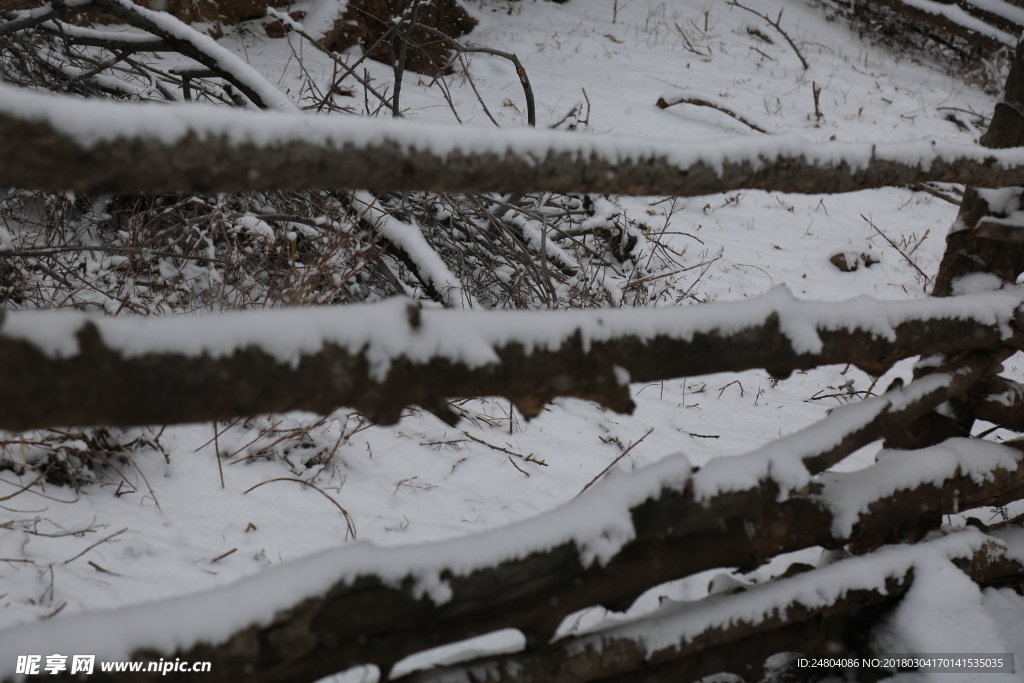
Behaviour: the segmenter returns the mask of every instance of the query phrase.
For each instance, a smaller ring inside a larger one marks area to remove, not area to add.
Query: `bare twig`
[[[923,192],[939,198],[958,207],[962,205],[962,200],[948,193],[942,191],[934,187],[927,183],[915,183],[907,186],[910,190]]]
[[[332,497],[324,491],[315,485],[307,481],[301,479],[288,477],[279,477],[262,482],[251,487],[242,493],[246,494],[257,488],[269,483],[281,481],[288,481],[302,484],[318,492],[330,501],[334,506],[338,508],[346,522],[347,527],[346,534],[346,541],[350,535],[353,540],[357,538],[355,525],[352,518],[346,509],[342,506]]]
[[[923,271],[899,246],[882,231],[867,217],[861,214],[861,218],[867,222],[893,249],[897,251],[904,260],[916,270],[919,275],[923,278],[926,286],[931,282],[932,278]]]
[[[654,431],[653,426],[640,438],[629,446],[606,467],[580,490],[576,497],[578,497],[588,489],[604,475],[617,463],[627,455],[633,448],[641,443],[648,436]]]
[[[753,9],[740,4],[735,0],[729,0],[726,4],[740,8],[753,14],[763,19],[780,33],[791,47],[799,59],[805,71],[810,67],[807,62],[796,45],[786,32],[780,27],[780,22],[784,10],[780,10],[777,18],[773,20],[765,14]]]
[[[516,54],[481,46],[470,46],[462,44],[450,36],[434,28],[421,24],[413,24],[412,28],[418,28],[449,42],[459,53],[483,53],[503,58],[512,62],[515,66],[517,75],[523,88],[527,106],[527,113],[528,125],[532,127],[536,125],[536,111],[533,91],[526,71]]]
[[[768,134],[767,130],[730,108],[720,101],[713,101],[709,98],[690,93],[682,93],[677,96],[661,96],[655,104],[663,110],[678,104],[688,104],[711,108],[721,112],[729,116],[757,132]]]
[[[486,446],[492,449],[521,459],[527,462],[531,462],[543,466],[547,466],[547,463],[542,460],[534,458],[534,454],[532,453],[528,456],[524,456],[521,454],[499,446],[496,446],[472,435],[467,432],[463,431],[463,434],[469,439]]]
[[[108,541],[109,541],[127,531],[129,529],[126,527],[92,544],[76,555],[62,563],[64,565],[70,564],[70,563],[84,555],[99,545]]]
[[[7,257],[48,257],[63,253],[84,252],[95,252],[172,258],[188,260],[196,260],[217,263],[223,265],[230,265],[226,260],[202,255],[194,255],[158,250],[119,247],[103,245],[89,246],[76,246],[66,245],[55,247],[49,247],[34,249],[6,250],[0,250],[0,258]]]
[[[211,564],[215,563],[227,557],[236,552],[237,552],[238,548],[232,548],[232,549],[216,557],[211,560]]]
[[[403,17],[400,23],[405,30],[399,30],[398,35],[402,38],[398,56],[393,65],[395,81],[392,96],[392,116],[398,119],[401,115],[400,108],[400,96],[410,36],[409,26],[415,26],[420,0],[413,0],[412,6],[408,9],[409,19],[408,24]]]

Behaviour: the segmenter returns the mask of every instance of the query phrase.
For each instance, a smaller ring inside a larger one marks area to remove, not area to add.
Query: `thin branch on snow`
[[[416,23],[413,27],[434,35],[450,43],[459,54],[472,53],[480,53],[499,57],[510,61],[514,66],[524,92],[527,108],[527,122],[530,127],[536,127],[536,111],[534,94],[527,72],[516,54],[488,47],[464,45],[448,35],[432,27]],[[479,93],[476,94],[479,100]]]
[[[767,15],[741,4],[735,0],[730,0],[725,4],[742,9],[759,17],[764,20],[781,34],[796,54],[802,65],[804,70],[808,69],[809,65],[796,45],[780,24],[783,10],[780,10],[777,18],[773,20]]]
[[[680,104],[688,104],[711,108],[721,112],[759,133],[768,134],[774,132],[768,129],[766,124],[754,121],[751,117],[739,113],[722,101],[704,94],[691,91],[676,91],[661,95],[655,104],[662,110]]]

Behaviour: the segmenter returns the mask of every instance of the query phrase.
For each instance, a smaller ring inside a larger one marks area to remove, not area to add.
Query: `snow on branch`
[[[84,2],[80,1],[67,3],[55,2],[28,12],[10,22],[0,24],[0,35],[42,24],[53,20],[85,12],[102,12],[114,16],[128,24],[158,38],[160,42],[150,47],[154,49],[175,51],[198,62],[237,88],[257,107],[287,112],[298,112],[296,108],[286,96],[246,62],[208,36],[197,31],[170,14],[148,9],[127,0],[91,0]],[[96,36],[99,32],[72,28],[70,37],[83,44],[115,45],[127,40],[132,50],[145,50],[146,46],[135,42],[138,38],[133,34],[118,34],[118,41],[112,41],[108,35],[106,44]],[[0,185],[14,185],[0,181]],[[7,98],[5,91],[0,98]],[[0,131],[0,140],[5,138]]]
[[[378,201],[371,194],[359,192],[352,197],[363,217],[371,222],[375,230],[388,240],[396,247],[409,262],[413,271],[421,281],[441,303],[454,308],[470,307],[474,303],[471,295],[465,292],[458,278],[451,272],[437,253],[429,244],[415,223],[409,224],[396,219],[381,208]]]
[[[489,533],[418,546],[382,548],[361,542],[280,566],[216,591],[121,609],[61,618],[0,632],[0,661],[12,667],[18,653],[38,650],[95,652],[100,659],[182,658],[214,661],[210,682],[249,680],[257,669],[261,681],[312,681],[350,666],[374,662],[386,673],[395,662],[416,652],[503,628],[518,628],[540,644],[547,642],[565,616],[595,604],[622,611],[653,585],[717,567],[754,568],[774,555],[819,545],[837,549],[852,541],[880,537],[923,518],[1016,500],[1024,493],[1024,453],[1006,446],[972,439],[956,439],[922,451],[883,453],[878,464],[858,472],[826,475],[809,493],[780,501],[772,482],[702,502],[692,496],[693,469],[684,456],[674,456],[639,471],[610,478],[558,510]],[[865,606],[857,592],[880,590],[892,578],[905,577],[909,558],[919,570],[937,557],[978,561],[980,582],[1022,570],[978,532],[970,531],[931,543],[892,549],[806,574],[798,581],[772,583],[745,594],[662,609],[657,630],[642,621],[549,647],[578,643],[584,651],[598,639],[640,642],[641,652],[662,652],[672,659],[691,655],[699,642],[729,643],[777,627],[781,615],[798,621]],[[550,649],[542,645],[529,656],[547,657]],[[851,602],[835,602],[852,587]],[[543,675],[525,680],[554,680]]]
[[[307,188],[356,188],[376,190],[601,192],[640,195],[703,195],[745,188],[804,193],[834,193],[929,181],[959,182],[987,187],[1024,186],[1024,151],[926,141],[877,146],[865,143],[811,143],[791,134],[702,144],[690,144],[531,130],[503,130],[350,117],[244,112],[201,105],[160,105],[81,101],[0,85],[0,186],[93,192],[188,191],[232,191]]]
[[[92,5],[92,0],[71,0],[61,3],[50,3],[27,10],[20,10],[5,12],[4,16],[8,20],[0,25],[0,36],[28,29],[61,16],[87,12]]]
[[[727,672],[740,675],[746,680],[761,680],[766,658],[781,651],[812,653],[830,651],[829,645],[844,642],[859,613],[890,606],[930,574],[948,585],[951,580],[984,584],[1024,573],[1024,564],[998,540],[972,529],[924,543],[889,547],[867,556],[854,557],[727,596],[709,598],[695,603],[669,601],[654,612],[593,633],[566,638],[528,652],[503,655],[456,666],[423,671],[406,678],[410,683],[433,683],[443,681],[470,681],[482,683],[530,683],[551,680],[569,683],[640,674],[643,680],[695,681],[712,674]]]
[[[945,2],[933,0],[867,0],[872,3],[886,6],[907,17],[949,32],[985,49],[1012,48],[1017,45],[1017,36],[1024,25],[1024,13],[1010,4],[997,0],[993,2],[980,2],[976,0],[964,0]]]
[[[781,287],[749,300],[696,307],[578,311],[485,311],[421,310],[410,300],[398,299],[374,305],[222,313],[170,318],[105,318],[67,311],[11,311],[0,318],[0,428],[17,430],[58,425],[128,425],[194,422],[293,410],[309,410],[325,414],[343,406],[357,408],[379,423],[394,424],[405,406],[419,405],[453,424],[456,418],[444,401],[452,397],[502,396],[512,401],[526,417],[536,415],[551,398],[565,396],[596,401],[623,413],[633,410],[628,384],[763,367],[777,377],[825,364],[850,363],[878,376],[901,358],[969,349],[996,349],[1005,344],[1021,347],[1014,320],[1023,295],[1014,291],[907,302],[881,302],[865,297],[841,303],[799,302]]]

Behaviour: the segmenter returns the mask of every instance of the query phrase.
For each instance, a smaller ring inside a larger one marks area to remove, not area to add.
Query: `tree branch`
[[[234,54],[216,43],[213,39],[196,31],[170,14],[155,11],[136,5],[128,0],[91,0],[87,3],[72,4],[52,3],[43,11],[33,12],[30,16],[0,25],[0,35],[28,28],[53,18],[90,11],[98,11],[109,14],[134,27],[141,29],[173,46],[174,51],[198,62],[237,88],[259,108],[293,112],[297,110],[290,100],[254,69]],[[0,139],[5,139],[5,131],[0,123]]]
[[[912,22],[928,24],[942,31],[946,31],[986,50],[995,50],[1005,47],[1013,47],[1016,43],[1015,35],[1020,30],[1008,32],[1001,26],[992,26],[976,7],[968,11],[969,3],[965,2],[954,3],[934,2],[927,0],[918,0],[913,4],[906,3],[901,0],[867,0],[868,2],[888,7]]]
[[[70,312],[9,312],[0,326],[0,428],[21,430],[55,425],[174,424],[292,410],[310,410],[326,414],[341,406],[356,407],[376,422],[394,423],[406,405],[433,406],[449,397],[504,396],[530,417],[555,396],[570,396],[599,402],[622,413],[633,410],[627,383],[766,367],[775,377],[825,364],[851,363],[878,376],[900,358],[972,349],[998,350],[1002,344],[1023,345],[1013,333],[1013,317],[1022,297],[1006,293],[924,301],[821,304],[795,301],[782,289],[756,299],[697,308],[543,313],[424,311],[398,300],[373,306],[218,314],[181,318],[126,320],[92,317]],[[55,325],[35,327],[45,318]]]
[[[759,133],[768,134],[769,132],[763,124],[756,123],[751,119],[739,113],[721,101],[701,93],[684,90],[664,94],[657,100],[656,105],[662,110],[680,104],[688,104],[716,109]]]
[[[951,561],[977,583],[984,584],[1024,575],[1024,565],[997,540],[972,530],[960,533],[971,540],[967,548],[959,547],[957,534],[926,543],[893,548],[878,557],[857,557],[719,598],[708,598],[696,604],[669,604],[644,617],[586,635],[571,637],[525,652],[478,659],[465,664],[423,671],[404,679],[413,683],[431,683],[456,680],[484,683],[540,683],[553,680],[569,683],[597,680],[615,682],[694,681],[719,672],[737,673],[747,680],[761,680],[765,656],[782,651],[814,653],[831,638],[837,645],[849,642],[858,612],[865,622],[897,603],[912,585],[916,574]]]
[[[408,548],[344,547],[217,591],[119,611],[119,623],[166,641],[162,612],[193,616],[175,621],[182,649],[173,653],[140,647],[131,659],[166,657],[213,661],[212,681],[310,681],[354,665],[375,662],[386,672],[395,662],[415,652],[505,628],[520,628],[534,648],[530,656],[545,657],[567,641],[543,647],[565,615],[596,604],[622,611],[653,585],[717,567],[755,568],[774,555],[817,545],[835,549],[857,540],[875,538],[923,517],[1006,503],[1024,496],[1024,454],[1002,445],[963,439],[922,451],[895,453],[864,471],[829,475],[805,494],[779,502],[779,488],[771,481],[702,501],[693,496],[698,479],[707,468],[736,468],[728,462],[712,463],[689,478],[686,458],[675,458],[600,485],[561,509],[493,533],[489,544],[472,537]],[[625,512],[635,533],[605,564],[584,561],[577,541],[553,542],[549,530],[575,529],[574,538],[587,538],[578,521],[593,517],[597,509],[617,508],[632,495],[635,501]],[[47,637],[64,638],[88,652],[91,637],[104,638],[87,626],[89,614],[0,633],[0,651],[31,645],[45,650]],[[695,656],[700,646],[717,646],[751,635],[773,639],[764,632],[780,624],[770,620],[716,631],[713,623],[668,657]],[[307,592],[260,608],[243,597],[263,593],[267,585],[299,585],[292,576],[317,577],[300,583]],[[237,610],[214,610],[211,605],[236,605],[249,603],[254,624],[227,637],[198,636],[238,622]],[[447,600],[436,603],[416,586],[430,575],[451,589]],[[798,620],[815,616],[796,603],[787,615]],[[907,483],[906,472],[925,471],[927,482]],[[660,493],[644,500],[629,492],[654,490],[663,481]],[[919,554],[922,546],[904,546],[900,553]],[[456,557],[459,566],[477,569],[446,569]],[[503,560],[489,559],[500,547]],[[532,680],[564,680],[550,675]],[[866,566],[879,567],[869,556]]]
[[[298,115],[269,117],[247,112],[223,112],[186,105],[151,105],[69,101],[0,84],[0,186],[88,192],[199,191],[233,191],[302,188],[367,188],[372,190],[599,192],[693,196],[744,188],[807,193],[833,193],[929,181],[960,182],[992,187],[1024,185],[1024,152],[925,141],[882,146],[853,143],[811,144],[784,136],[766,136],[733,145],[691,145],[510,129],[497,130],[414,123]]]

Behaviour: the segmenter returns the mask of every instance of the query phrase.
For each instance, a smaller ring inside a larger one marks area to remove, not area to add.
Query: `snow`
[[[279,11],[272,7],[268,6],[267,9],[267,16],[271,16],[281,21],[283,25],[287,27],[291,30],[300,31],[305,31],[305,27],[300,23],[291,18],[287,13]]]
[[[318,40],[323,37],[333,28],[335,21],[345,13],[348,4],[347,0],[301,0],[291,5],[292,11],[302,11],[306,13],[301,24],[305,31]]]
[[[756,624],[786,613],[788,606],[803,605],[812,609],[826,607],[855,590],[886,591],[886,581],[892,579],[903,580],[913,569],[913,582],[907,598],[897,609],[897,622],[901,610],[917,619],[922,611],[902,606],[920,600],[925,607],[949,614],[934,624],[935,629],[904,649],[895,648],[880,635],[883,646],[874,650],[880,652],[992,652],[984,648],[999,642],[998,633],[988,623],[989,629],[976,632],[973,640],[952,641],[977,624],[955,624],[956,608],[962,608],[974,597],[980,598],[979,588],[950,561],[955,559],[970,558],[993,542],[977,530],[968,530],[935,540],[914,545],[885,547],[869,557],[853,557],[789,578],[753,587],[741,593],[706,599],[691,603],[671,603],[640,620],[625,623],[579,639],[570,646],[569,652],[602,651],[602,643],[618,638],[636,639],[644,644],[648,656],[665,649],[679,647],[693,641],[705,631],[716,628],[726,629],[739,623]],[[895,623],[893,631],[920,634],[919,622],[909,627]],[[945,594],[947,584],[953,595],[952,605],[934,599],[935,594]]]
[[[740,457],[716,459],[706,466],[694,477],[693,491],[699,500],[706,500],[723,493],[753,488],[761,481],[772,480],[779,485],[780,499],[806,486],[812,477],[804,463],[804,459],[815,457],[839,445],[847,435],[864,427],[886,409],[898,410],[907,403],[926,393],[946,386],[950,379],[948,375],[936,374],[924,378],[901,389],[836,409],[825,419],[801,430],[773,441],[752,453]]]
[[[11,667],[19,654],[38,651],[95,653],[102,660],[127,659],[135,648],[152,647],[168,652],[200,642],[219,643],[248,624],[268,624],[277,610],[283,610],[304,599],[321,595],[339,581],[350,583],[360,576],[374,575],[395,588],[411,577],[415,597],[426,596],[439,605],[452,599],[451,587],[441,576],[444,571],[456,576],[568,543],[575,543],[584,566],[606,562],[635,534],[628,511],[667,488],[681,490],[689,478],[691,466],[686,457],[677,454],[631,475],[610,475],[575,500],[551,512],[491,532],[433,544],[383,548],[361,541],[299,561],[272,567],[254,577],[203,594],[21,626],[0,632],[0,666]],[[21,533],[14,538],[24,545],[27,538]]]
[[[877,466],[855,472],[824,474],[819,481],[826,487],[822,500],[831,510],[834,518],[833,531],[838,537],[849,537],[860,516],[870,512],[870,504],[904,490],[910,490],[924,484],[941,485],[943,481],[957,475],[968,476],[977,484],[992,479],[992,473],[997,470],[1014,471],[1018,469],[1021,456],[1019,451],[995,443],[966,439],[951,439],[940,445],[914,451],[884,450],[876,454]]]
[[[355,353],[365,350],[377,378],[385,376],[392,360],[401,357],[421,362],[437,357],[477,367],[499,360],[494,348],[518,342],[527,350],[556,350],[578,334],[586,351],[594,343],[629,335],[645,341],[661,336],[689,341],[697,334],[716,331],[725,336],[762,325],[775,315],[795,354],[820,353],[824,347],[817,330],[860,329],[892,342],[896,325],[925,317],[966,320],[999,327],[1007,338],[1012,334],[1010,322],[1024,295],[1014,290],[916,302],[882,302],[865,296],[835,305],[797,300],[781,285],[759,297],[707,307],[573,311],[423,311],[418,328],[412,329],[407,310],[409,301],[398,298],[377,304],[202,314],[185,317],[101,317],[70,311],[12,311],[3,319],[0,332],[6,336],[27,341],[53,357],[68,357],[78,352],[77,332],[88,322],[96,327],[105,345],[130,357],[160,352],[224,357],[244,348],[257,348],[284,362],[297,364],[303,354],[314,354],[331,344]],[[409,244],[416,244],[408,235],[401,236]]]
[[[127,0],[110,0],[157,26],[161,32],[171,38],[195,45],[203,54],[213,58],[219,69],[232,75],[259,95],[270,109],[288,112],[296,111],[294,104],[282,93],[267,81],[266,77],[248,63],[220,45],[210,37],[194,30],[170,14],[148,9]]]
[[[810,427],[832,410],[830,424],[854,429],[900,396],[815,399],[854,378],[860,391],[874,380],[858,370],[833,365],[775,383],[762,370],[631,385],[636,413],[619,416],[583,401],[558,400],[528,424],[505,402],[486,398],[457,404],[466,419],[455,429],[414,410],[393,427],[369,427],[344,409],[323,420],[300,412],[226,424],[114,430],[121,440],[156,439],[158,446],[137,449],[122,473],[73,489],[44,482],[1,502],[0,557],[29,562],[0,562],[0,660],[9,671],[17,654],[87,648],[114,659],[141,643],[173,646],[197,636],[215,639],[346,577],[377,570],[396,583],[409,572],[425,595],[440,601],[449,595],[440,575],[573,539],[586,561],[601,563],[634,533],[624,510],[668,485],[692,483],[701,496],[748,486],[768,475],[795,489],[810,479],[799,456],[835,441],[834,431]],[[139,133],[172,142],[191,132],[259,143],[392,141],[443,155],[463,150],[598,153],[617,160],[661,154],[679,164],[743,160],[774,164],[781,154],[861,164],[870,157],[925,161],[965,154],[1020,164],[1024,151],[980,149],[975,135],[946,120],[946,106],[990,114],[994,98],[929,64],[898,57],[856,37],[816,7],[788,1],[782,23],[813,65],[805,75],[787,45],[756,42],[746,32],[751,16],[724,3],[619,2],[614,23],[612,0],[518,3],[485,0],[465,4],[481,24],[465,40],[518,53],[537,94],[538,130],[526,130],[518,82],[510,66],[483,56],[470,58],[469,72],[501,128],[490,125],[458,70],[446,79],[466,126],[458,127],[429,79],[406,73],[404,121],[230,110],[212,107],[75,102],[0,86],[0,111],[46,119],[85,144]],[[65,312],[7,311],[0,333],[28,340],[56,357],[76,353],[76,332],[88,319],[110,346],[128,355],[164,351],[222,356],[252,344],[289,363],[329,342],[369,350],[380,373],[394,357],[440,354],[479,366],[494,360],[493,346],[513,338],[551,349],[579,329],[590,342],[633,328],[643,334],[690,335],[719,325],[734,331],[776,314],[793,346],[811,353],[821,343],[816,331],[852,321],[885,338],[901,320],[936,313],[1008,326],[1021,295],[965,282],[967,296],[933,302],[915,270],[858,217],[863,213],[907,251],[925,273],[934,273],[957,208],[931,195],[891,188],[839,196],[804,196],[752,191],[681,199],[596,197],[592,228],[623,214],[643,224],[639,249],[656,249],[656,239],[682,254],[686,267],[705,264],[681,275],[685,296],[674,309],[531,312],[421,311],[421,327],[411,335],[405,299],[343,309],[256,311],[159,319],[110,318]],[[968,531],[915,548],[887,548],[876,557],[843,559],[804,576],[708,602],[664,607],[671,628],[643,632],[649,648],[733,617],[758,618],[796,598],[821,604],[855,586],[877,587],[912,566],[918,579],[898,615],[876,638],[894,648],[975,647],[1024,655],[1024,600],[1008,589],[972,589],[948,564],[986,542],[980,532]],[[861,449],[822,478],[846,530],[870,498],[962,469],[977,477],[1016,460],[999,445],[952,442],[925,454],[882,453],[873,475],[878,446]],[[330,79],[336,65],[292,36],[273,42],[252,22],[216,42],[301,107],[311,103],[303,69],[320,85]],[[49,458],[44,432],[2,436],[0,497],[10,496],[35,480],[16,465]],[[669,89],[687,90],[721,102],[779,134],[757,135],[718,111],[683,105],[660,111],[653,103]],[[710,577],[703,574],[652,590],[628,616],[651,612],[660,596],[689,601],[707,596]],[[333,0],[311,0],[289,8],[308,10],[302,26],[319,36],[345,8]],[[321,494],[287,481],[245,490],[277,477],[301,477],[320,486],[352,514],[360,541],[347,540],[345,521]],[[544,130],[584,97],[590,100],[590,123],[574,133]],[[874,266],[842,274],[827,259],[846,250],[880,255]],[[391,67],[369,62],[364,65],[375,87],[393,82]],[[573,502],[583,487],[634,442],[636,446],[604,478]],[[914,370],[910,359],[879,380],[874,393]],[[1024,560],[1024,540],[1002,532],[1009,553]],[[307,467],[305,453],[328,453],[338,444],[333,460]],[[17,226],[1,227],[0,249],[16,243]],[[821,88],[822,120],[813,116],[812,82]],[[603,281],[630,303],[611,267]],[[676,25],[709,56],[688,53]],[[750,0],[748,4],[775,17],[779,4]],[[1005,374],[1020,380],[1024,366],[1011,357]],[[67,563],[97,541],[126,528],[125,532]],[[798,559],[814,564],[821,550],[806,549]],[[776,574],[794,559],[787,555],[771,565]],[[360,97],[335,99],[361,110]],[[472,648],[506,648],[508,639]],[[609,624],[599,609],[592,627]]]
[[[923,562],[916,565],[913,584],[905,597],[874,634],[873,650],[882,653],[962,653],[997,654],[1011,651],[1002,636],[1002,631],[985,606],[985,599],[980,588],[950,562]],[[979,679],[977,672],[956,672],[952,673],[926,673],[896,678],[947,683],[970,683]],[[1021,672],[1011,674],[984,673],[985,680],[1000,681],[1021,681]],[[933,599],[938,593],[944,597],[941,601]]]
[[[948,5],[930,0],[902,0],[905,4],[930,14],[943,16],[951,19],[953,23],[958,24],[983,35],[993,38],[1007,46],[1015,47],[1017,42],[1016,37],[993,27],[970,15],[960,7],[953,5]],[[985,3],[974,2],[970,3],[985,10]]]
[[[355,199],[363,204],[364,214],[381,234],[404,251],[417,266],[419,271],[442,296],[446,305],[458,308],[471,308],[474,303],[471,295],[465,294],[459,280],[447,267],[439,256],[428,244],[416,225],[409,225],[398,220],[382,210],[370,193],[360,192],[355,194]]]
[[[53,21],[44,22],[41,26],[52,31],[59,31],[76,38],[95,40],[115,40],[121,42],[127,42],[143,44],[163,40],[148,33],[130,29],[126,30],[119,26],[111,27],[116,30],[99,30],[86,27],[63,23],[59,25]]]
[[[424,152],[444,158],[461,154],[514,154],[528,158],[567,153],[580,160],[603,159],[613,164],[659,158],[683,171],[701,163],[722,175],[725,164],[748,163],[756,170],[791,159],[801,159],[826,169],[844,164],[854,171],[865,169],[873,159],[918,165],[927,171],[934,162],[962,158],[1005,168],[1024,165],[1024,152],[1017,148],[997,149],[930,139],[884,145],[837,142],[813,143],[793,133],[693,144],[648,141],[640,138],[515,129],[498,130],[470,125],[458,126],[378,119],[272,112],[243,112],[202,104],[163,105],[114,103],[107,101],[76,102],[72,108],[59,96],[40,94],[0,83],[0,112],[27,120],[48,122],[56,131],[88,147],[102,142],[135,137],[155,139],[171,146],[187,137],[222,138],[236,145],[249,144],[266,147],[304,143],[343,150],[348,145],[359,147],[397,145],[411,152]],[[240,71],[248,84],[277,109],[286,109],[279,96],[224,56],[224,70]]]

